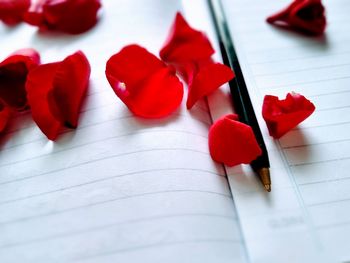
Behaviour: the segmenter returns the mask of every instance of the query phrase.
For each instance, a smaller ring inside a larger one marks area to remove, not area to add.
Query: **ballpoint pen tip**
[[[271,185],[267,184],[264,185],[264,186],[267,192],[271,192]]]

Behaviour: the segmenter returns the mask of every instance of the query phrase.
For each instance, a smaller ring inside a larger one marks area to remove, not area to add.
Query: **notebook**
[[[84,51],[93,67],[89,92],[81,113],[78,130],[64,130],[56,142],[48,141],[33,122],[29,113],[20,114],[13,118],[7,131],[0,139],[0,262],[225,262],[345,262],[350,260],[347,238],[349,230],[347,166],[349,153],[346,128],[348,124],[349,51],[346,6],[345,0],[337,0],[327,3],[329,25],[325,39],[308,38],[288,31],[278,30],[264,23],[265,16],[287,5],[288,1],[236,0],[223,1],[242,67],[271,158],[272,192],[266,194],[248,166],[228,168],[210,160],[207,144],[208,129],[214,120],[226,113],[232,112],[227,86],[196,105],[190,112],[184,106],[165,120],[146,120],[134,117],[114,94],[104,75],[105,61],[127,44],[138,43],[157,55],[177,10],[182,11],[193,26],[206,31],[218,51],[206,0],[183,1],[171,0],[105,1],[101,19],[94,29],[81,36],[71,36],[56,34],[38,34],[34,28],[24,25],[9,29],[0,24],[0,60],[21,47],[35,47],[40,53],[44,63],[60,60],[79,49]],[[264,93],[282,96],[290,90],[303,93],[315,103],[317,110],[308,120],[277,142],[270,138],[259,113]]]

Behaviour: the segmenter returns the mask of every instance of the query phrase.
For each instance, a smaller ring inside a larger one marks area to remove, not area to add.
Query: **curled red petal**
[[[307,118],[314,112],[315,108],[314,104],[307,99],[302,95],[295,93],[288,93],[284,100],[279,100],[278,97],[270,95],[266,95],[263,103],[262,114],[268,128],[270,135],[275,138],[279,138],[285,134]]]
[[[181,14],[177,13],[175,20],[172,26],[167,40],[160,52],[160,57],[165,61],[173,65],[188,85],[189,89],[187,103],[187,108],[189,109],[201,98],[209,94],[226,82],[230,80],[235,76],[231,69],[219,63],[214,63],[211,58],[214,50],[205,34],[190,27]]]
[[[11,115],[11,109],[3,103],[0,100],[0,133],[4,131],[9,120]]]
[[[203,97],[208,95],[220,87],[220,86],[234,78],[234,72],[228,67],[220,63],[211,63],[206,66],[202,67],[199,71],[195,76],[192,83],[189,85],[189,89],[187,101],[186,105],[188,109],[192,108],[197,101]]]
[[[30,6],[31,1],[29,0],[0,0],[0,20],[9,25],[14,25],[22,21],[24,13],[27,11]]]
[[[106,64],[106,76],[111,86],[116,94],[135,115],[147,118],[158,118],[167,116],[178,108],[182,100],[183,94],[183,88],[182,84],[177,77],[173,68],[166,65],[152,54],[142,47],[135,45],[131,45],[124,48],[118,53],[111,57]]]
[[[296,28],[312,34],[318,35],[323,33],[325,31],[326,25],[325,9],[322,4],[321,0],[294,0],[288,7],[277,13],[267,18],[267,22],[273,24],[277,24],[288,25],[294,28]]]
[[[34,120],[45,135],[51,140],[55,140],[59,132],[63,126],[71,128],[76,127],[77,123],[79,109],[88,84],[90,73],[90,66],[84,54],[80,50],[62,61],[41,65],[31,71],[28,75],[26,86],[28,101],[30,105],[32,114]]]
[[[52,87],[52,82],[55,76],[57,69],[59,65],[59,62],[53,63],[40,65],[35,69],[31,71],[28,75],[26,86],[27,95],[30,106],[33,119],[41,130],[51,141],[56,139],[60,129],[62,128],[62,124],[58,121],[52,113],[51,108],[49,104],[48,95]]]
[[[59,121],[66,126],[72,128],[76,129],[79,115],[79,111],[88,87],[91,70],[89,62],[83,52],[79,51],[69,56],[59,64],[54,77],[52,90],[50,91],[49,98],[49,103],[52,112]]]
[[[27,23],[37,26],[42,29],[57,30],[72,34],[77,34],[85,32],[94,26],[97,22],[97,13],[101,6],[100,0],[41,0],[32,5],[32,6],[26,14],[24,18]]]
[[[0,99],[2,99],[4,103],[10,107],[15,109],[20,110],[24,109],[27,105],[27,101],[25,88],[25,84],[27,77],[28,73],[34,68],[38,66],[40,62],[40,56],[38,52],[33,49],[22,49],[17,51],[0,63]]]
[[[206,59],[210,59],[211,55],[215,52],[210,42],[205,34],[190,27],[189,25],[180,13],[177,13],[169,34],[167,39],[160,52],[160,57],[165,61],[171,63],[182,63],[190,61],[194,61]]]
[[[232,166],[244,163],[245,164],[249,164],[259,156],[260,156],[262,152],[257,142],[251,127],[238,121],[238,116],[235,114],[230,114],[221,118],[213,124],[209,131],[209,148],[212,159],[218,162],[224,163],[225,165]]]

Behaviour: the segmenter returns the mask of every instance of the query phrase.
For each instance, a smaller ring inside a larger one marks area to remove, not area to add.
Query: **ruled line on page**
[[[316,184],[320,184],[324,183],[333,182],[339,181],[350,180],[350,176],[344,176],[346,177],[336,178],[328,178],[324,180],[308,182],[300,183],[300,182],[298,183],[300,186]],[[337,159],[336,161],[338,161]]]
[[[88,143],[71,147],[67,149],[63,149],[58,151],[56,151],[53,153],[48,153],[39,155],[10,162],[0,164],[0,167],[12,166],[16,164],[44,158],[48,157],[52,158],[52,154],[58,154],[64,152],[69,151],[87,146],[92,145],[90,144],[95,144],[96,142],[91,142],[93,143],[88,142]],[[137,132],[124,135],[118,135],[111,138],[108,138],[97,141],[97,144],[98,143],[110,141],[117,139],[122,139],[131,135],[143,135],[141,134],[149,135],[147,134],[153,135],[154,133],[158,133],[160,132],[155,131],[148,131],[144,132]],[[166,133],[181,134],[185,134],[193,136],[195,138],[204,139],[206,138],[201,136],[190,133],[179,131],[166,131],[164,132]],[[189,148],[174,148],[176,150],[180,150],[196,152],[204,154],[210,154],[207,152]],[[171,150],[172,148],[150,148],[150,150],[158,150],[156,149],[165,150]],[[90,162],[96,160],[102,160],[105,158],[95,158],[93,159],[89,159]],[[118,156],[123,155],[123,153],[119,153],[115,155]],[[111,158],[115,157],[114,156],[113,154]],[[163,135],[165,133],[163,132],[161,132]],[[128,152],[125,153],[128,154]],[[140,151],[135,151],[138,152]],[[135,152],[130,152],[133,153]]]
[[[77,163],[76,165],[72,165],[68,167],[53,169],[43,173],[39,173],[32,176],[23,177],[18,179],[1,182],[1,184],[9,184],[14,182],[27,180],[33,178],[47,175],[62,171],[68,169],[74,168],[88,164],[89,164],[110,159],[114,159],[118,157],[122,157],[139,153],[143,153],[161,151],[159,152],[170,151],[185,151],[202,154],[208,156],[209,156],[209,154],[205,152],[198,151],[190,149],[180,148],[155,148],[153,149],[148,149],[129,152],[126,152],[118,154],[111,155],[107,157],[99,158],[93,160],[89,160],[84,162]]]
[[[41,192],[39,193],[21,197],[15,199],[11,199],[4,201],[0,201],[0,206],[7,204],[25,200],[55,193],[64,191],[89,185],[99,182],[111,180],[118,178],[120,178],[126,176],[135,175],[143,173],[157,172],[162,171],[195,171],[199,172],[208,173],[225,178],[225,176],[223,175],[219,175],[216,173],[212,171],[203,170],[199,169],[177,168],[173,168],[171,169],[159,169],[141,170],[136,172],[132,172],[124,174],[119,174],[112,176],[106,177],[99,179],[94,180],[79,184],[62,187],[59,188],[54,190]]]
[[[162,219],[172,218],[195,217],[203,218],[207,217],[218,218],[225,220],[230,220],[234,221],[237,220],[235,217],[227,215],[222,214],[190,213],[184,214],[170,214],[141,218],[128,220],[123,222],[119,222],[111,224],[94,227],[73,232],[65,233],[36,239],[30,240],[23,242],[15,243],[0,245],[0,250],[9,247],[21,246],[25,245],[29,243],[34,243],[43,242],[54,239],[82,234],[85,234],[89,232],[94,232],[104,230],[113,227],[136,223],[151,221],[156,221]],[[240,239],[236,241],[241,241]]]
[[[82,130],[88,129],[92,127],[101,125],[102,124],[113,123],[117,121],[128,119],[134,119],[134,116],[129,115],[131,116],[126,115],[128,116],[123,116],[107,120],[103,120],[89,124],[84,124],[80,125],[75,129],[67,129],[60,132],[59,131],[59,135],[70,134],[78,132]],[[0,154],[5,151],[9,149],[12,149],[16,147],[20,147],[24,145],[33,143],[38,142],[46,142],[47,140],[44,136],[43,134],[38,134],[37,139],[30,140],[23,142],[19,144],[13,144],[9,146],[5,145],[5,146],[0,148]],[[180,114],[174,114],[173,117],[186,117],[186,115]],[[209,123],[199,119],[196,120],[199,122],[209,125]],[[24,130],[20,130],[21,133]],[[11,137],[14,134],[10,134]],[[37,128],[35,127],[29,127],[32,128]],[[6,137],[3,139],[6,140]],[[200,135],[203,136],[205,135]]]
[[[165,148],[161,149],[149,149],[141,151],[129,152],[115,155],[104,158],[86,161],[87,162],[82,162],[68,167],[62,168],[53,169],[43,173],[39,173],[31,176],[21,177],[17,178],[13,180],[3,181],[0,182],[0,186],[3,185],[12,183],[20,181],[24,181],[33,178],[47,175],[68,169],[74,168],[83,165],[90,163],[106,160],[121,156],[125,156],[134,154],[139,153],[145,152],[164,151],[170,151],[185,150],[189,150],[187,149]],[[223,174],[217,174],[220,176],[226,176]],[[197,153],[202,153],[203,155],[202,151]]]
[[[143,193],[122,197],[104,200],[99,202],[89,203],[85,205],[78,206],[69,208],[70,209],[65,209],[44,214],[40,214],[21,218],[9,221],[0,222],[1,226],[15,224],[35,219],[41,219],[45,217],[51,217],[57,215],[71,212],[83,209],[106,204],[106,203],[119,202],[129,199],[134,199],[141,198],[147,196],[154,196],[171,193],[196,193],[212,195],[220,196],[224,198],[230,198],[229,194],[215,192],[200,190],[169,190],[165,191],[161,191],[155,192]]]
[[[303,125],[299,127],[294,128],[290,131],[295,131],[306,130],[315,128],[319,128],[335,126],[340,126],[348,124],[350,124],[350,121],[345,121],[343,122],[339,122],[328,124],[310,125]],[[350,107],[346,107],[344,108],[339,108],[342,109],[350,109]],[[330,111],[330,109],[327,109],[323,111]]]
[[[324,81],[335,81],[345,79],[347,80],[350,79],[350,76],[345,76],[343,77],[331,78],[327,78],[310,81],[303,81],[291,83],[285,84],[284,83],[283,87],[290,87],[303,84],[311,84],[320,83]],[[269,86],[265,86],[261,88],[263,90],[272,89],[281,87],[281,85],[271,85]]]
[[[101,257],[113,255],[114,254],[127,252],[156,247],[154,248],[172,246],[181,244],[202,243],[234,243],[241,242],[231,239],[195,239],[193,240],[189,240],[176,242],[162,243],[158,243],[142,246],[140,246],[132,248],[124,249],[109,251],[104,253],[100,253],[92,256],[87,257],[83,257],[75,259],[80,261],[83,260],[83,261],[92,259],[94,260]]]
[[[206,191],[184,190],[178,191],[161,191],[149,193],[144,193],[136,195],[117,198],[104,200],[99,202],[89,203],[85,205],[76,206],[65,209],[49,212],[51,213],[41,213],[30,216],[13,219],[6,221],[1,221],[0,224],[1,226],[15,224],[30,220],[43,218],[46,217],[50,217],[56,215],[67,213],[81,209],[84,209],[90,207],[102,205],[108,203],[116,202],[128,199],[132,199],[137,198],[144,196],[150,196],[169,193],[187,193],[202,194],[215,195],[219,197],[225,197],[229,198],[231,196],[227,194]]]
[[[256,74],[253,76],[257,77],[274,76],[280,75],[283,74],[293,73],[300,72],[305,72],[320,69],[325,69],[336,68],[345,66],[349,66],[350,64],[350,63],[342,63],[344,64],[331,65],[327,66],[323,66],[308,68],[298,69],[286,71],[276,72],[272,73]]]
[[[259,62],[251,62],[250,64],[253,68],[255,65],[259,65],[272,64],[281,62],[296,61],[305,59],[322,58],[327,58],[337,55],[341,56],[342,55],[346,55],[350,54],[350,49],[349,51],[335,52],[330,52],[326,54],[313,55],[305,56],[298,56],[287,58],[283,58],[271,60],[267,60]]]
[[[350,54],[350,50],[346,51],[340,52],[331,52],[326,54],[312,55],[307,56],[293,57],[285,59],[277,59],[259,62],[252,62],[249,64],[253,66],[256,65],[260,65],[277,63],[291,61],[296,61],[305,59],[320,58],[320,57],[324,58],[331,57],[335,55],[346,55]]]
[[[343,157],[341,158],[336,158],[327,160],[317,161],[310,162],[300,163],[294,164],[290,164],[290,166],[303,166],[313,164],[317,164],[331,162],[337,161],[348,160],[350,159],[350,157]]]

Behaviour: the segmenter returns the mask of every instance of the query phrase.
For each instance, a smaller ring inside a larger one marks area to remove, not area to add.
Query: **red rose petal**
[[[165,61],[175,66],[177,70],[188,85],[189,89],[187,104],[188,109],[192,108],[195,103],[201,98],[209,94],[226,82],[233,78],[234,74],[231,69],[219,63],[214,63],[211,58],[214,50],[205,34],[190,27],[181,14],[177,13],[175,20],[172,26],[167,40],[160,52],[160,57]]]
[[[66,126],[72,128],[76,128],[78,120],[80,107],[87,90],[91,71],[90,65],[86,57],[83,52],[79,51],[69,56],[58,65],[53,81],[53,87],[49,95],[49,104],[53,113],[58,120]]]
[[[206,59],[210,59],[211,55],[214,54],[214,50],[205,34],[190,27],[181,14],[177,13],[175,20],[172,26],[168,37],[165,43],[160,52],[160,57],[165,61],[171,63],[181,63],[190,61],[194,61]]]
[[[209,148],[212,159],[218,162],[224,163],[225,165],[232,166],[244,163],[245,164],[249,164],[259,156],[262,152],[257,142],[251,127],[238,121],[238,116],[235,114],[230,114],[221,118],[213,124],[209,131]]]
[[[59,65],[59,61],[55,63],[45,64],[39,66],[35,69],[31,71],[28,75],[26,86],[28,101],[30,105],[33,119],[44,134],[51,140],[55,140],[57,137],[59,131],[62,127],[62,125],[54,116],[51,111],[48,98],[49,93],[52,88],[52,82],[55,76],[56,71]]]
[[[267,18],[267,22],[271,23],[280,24],[285,24],[295,28],[303,30],[309,33],[318,35],[323,33],[325,31],[326,25],[325,9],[322,4],[321,0],[294,0],[288,7],[277,13]]]
[[[26,86],[28,101],[31,107],[32,115],[34,120],[45,135],[51,140],[55,140],[60,130],[63,126],[72,127],[76,127],[79,109],[84,95],[85,94],[90,73],[90,66],[84,54],[80,50],[62,61],[41,65],[31,71],[28,75]]]
[[[38,53],[33,49],[22,49],[17,51],[0,63],[0,97],[6,105],[10,107],[15,109],[20,110],[24,109],[27,105],[27,101],[25,88],[25,84],[27,77],[28,72],[34,68],[37,67],[40,62],[40,57]]]
[[[266,95],[264,99],[263,105],[262,112],[263,117],[267,125],[270,135],[275,138],[279,138],[285,134],[304,120],[308,117],[314,112],[315,108],[314,104],[301,95],[296,93],[288,93],[284,100],[279,100],[277,96]]]
[[[107,63],[106,71],[107,77],[112,87],[116,86],[119,82],[128,83],[129,88],[135,87],[138,83],[142,82],[146,78],[160,69],[166,67],[166,65],[154,55],[150,53],[145,49],[137,45],[130,45],[125,47],[119,52],[111,57]]]
[[[30,0],[0,0],[0,20],[9,25],[14,25],[22,21],[24,13],[27,11],[30,6]]]
[[[123,48],[119,53],[112,56],[108,61],[106,67],[106,76],[111,86],[116,94],[135,115],[147,118],[160,118],[168,115],[177,109],[182,101],[183,93],[183,88],[182,84],[177,77],[173,68],[167,66],[155,56],[142,47],[135,45],[131,45]]]
[[[101,5],[100,0],[41,0],[33,5],[27,13],[26,13],[24,18],[27,23],[37,26],[42,29],[57,30],[72,34],[78,34],[86,31],[93,27],[97,22],[97,13]]]
[[[0,100],[0,133],[4,131],[9,120],[11,115],[11,111],[9,107],[8,107],[3,103]]]
[[[220,86],[234,78],[234,72],[228,67],[220,63],[214,63],[206,66],[202,67],[199,71],[195,76],[192,83],[189,86],[189,91],[187,101],[187,105],[186,103],[188,109],[192,108],[197,101],[203,97],[208,95],[220,87]]]

